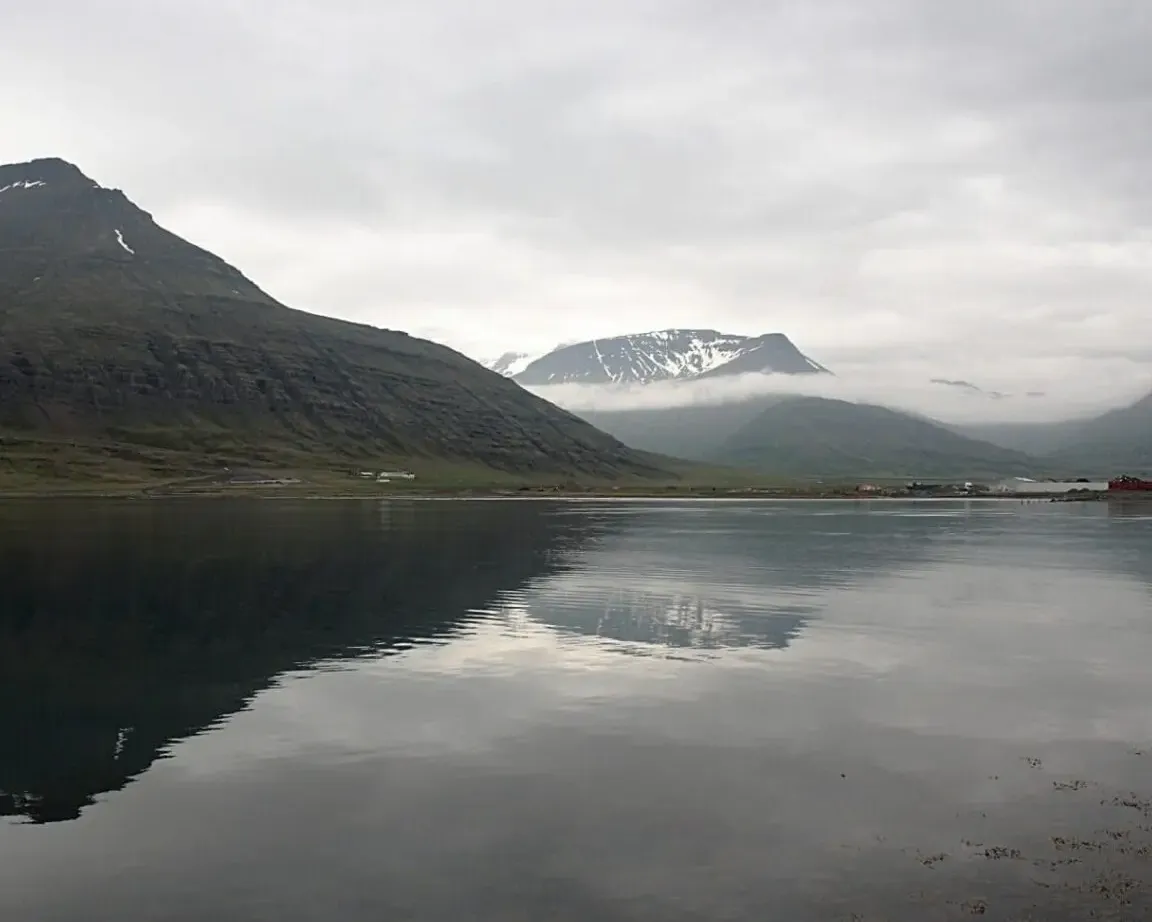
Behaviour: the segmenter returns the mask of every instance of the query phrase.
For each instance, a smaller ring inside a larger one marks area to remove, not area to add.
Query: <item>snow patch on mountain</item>
[[[47,184],[41,180],[35,180],[33,181],[17,181],[6,185],[0,188],[0,195],[12,189],[31,189],[43,186]]]
[[[684,380],[721,374],[750,372],[794,374],[824,373],[827,369],[805,356],[782,333],[754,337],[695,329],[669,329],[582,342],[559,347],[512,374],[523,384],[541,385],[567,383],[644,384],[669,380]]]
[[[135,255],[136,251],[129,246],[125,241],[121,230],[116,228],[115,233],[116,239],[121,248],[131,255]]]
[[[505,376],[512,377],[520,373],[539,357],[538,354],[515,352],[507,352],[496,359],[482,362],[489,369]]]

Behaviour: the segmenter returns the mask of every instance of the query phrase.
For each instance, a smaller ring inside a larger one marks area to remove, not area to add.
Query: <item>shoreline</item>
[[[189,489],[177,485],[115,488],[43,489],[0,491],[0,501],[23,500],[107,499],[120,500],[193,499],[217,499],[432,500],[661,500],[822,501],[855,502],[915,501],[1061,502],[1145,502],[1152,499],[1152,494],[1119,496],[1105,492],[1081,494],[993,493],[865,493],[831,490],[820,491],[800,488],[752,488],[744,490],[720,487],[602,488],[581,489],[542,487],[501,488],[465,487],[433,487],[421,489],[363,490],[332,489],[319,485],[309,488],[306,484],[274,485],[221,484]]]

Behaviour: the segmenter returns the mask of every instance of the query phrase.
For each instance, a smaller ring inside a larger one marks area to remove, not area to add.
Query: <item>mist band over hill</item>
[[[1110,405],[1113,395],[1078,393],[1082,417],[1044,421],[1044,413],[1067,413],[1075,401],[1061,402],[1064,387],[1049,395],[988,393],[976,388],[937,387],[933,382],[861,380],[838,375],[758,375],[622,386],[558,385],[535,390],[634,447],[669,455],[794,477],[892,475],[968,478],[1011,475],[1108,476],[1152,471],[1152,395],[1100,414],[1089,407]],[[988,422],[1020,414],[1028,423]]]

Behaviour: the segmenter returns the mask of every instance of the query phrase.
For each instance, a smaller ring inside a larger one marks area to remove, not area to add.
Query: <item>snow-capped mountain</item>
[[[524,370],[538,357],[538,353],[534,354],[518,352],[506,352],[496,359],[482,362],[488,369],[509,377],[514,377]]]
[[[811,374],[828,372],[825,368],[801,353],[784,334],[775,333],[752,337],[709,330],[672,329],[589,341],[560,347],[513,372],[504,372],[522,384],[535,386],[566,383],[650,383],[658,381],[751,373]]]

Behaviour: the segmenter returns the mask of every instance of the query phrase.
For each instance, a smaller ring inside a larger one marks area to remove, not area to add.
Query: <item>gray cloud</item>
[[[429,0],[425,2],[194,0],[178,5],[132,0],[46,0],[6,12],[0,36],[0,80],[6,88],[0,161],[59,154],[128,194],[170,228],[222,254],[292,306],[430,335],[478,355],[666,326],[700,325],[751,333],[780,329],[824,363],[937,366],[934,375],[975,380],[1007,364],[1061,377],[1070,370],[1104,379],[1115,356],[1148,362],[1146,306],[1152,293],[1152,199],[1145,159],[1152,142],[1152,10],[1138,0],[936,3],[911,0],[557,2]]]

